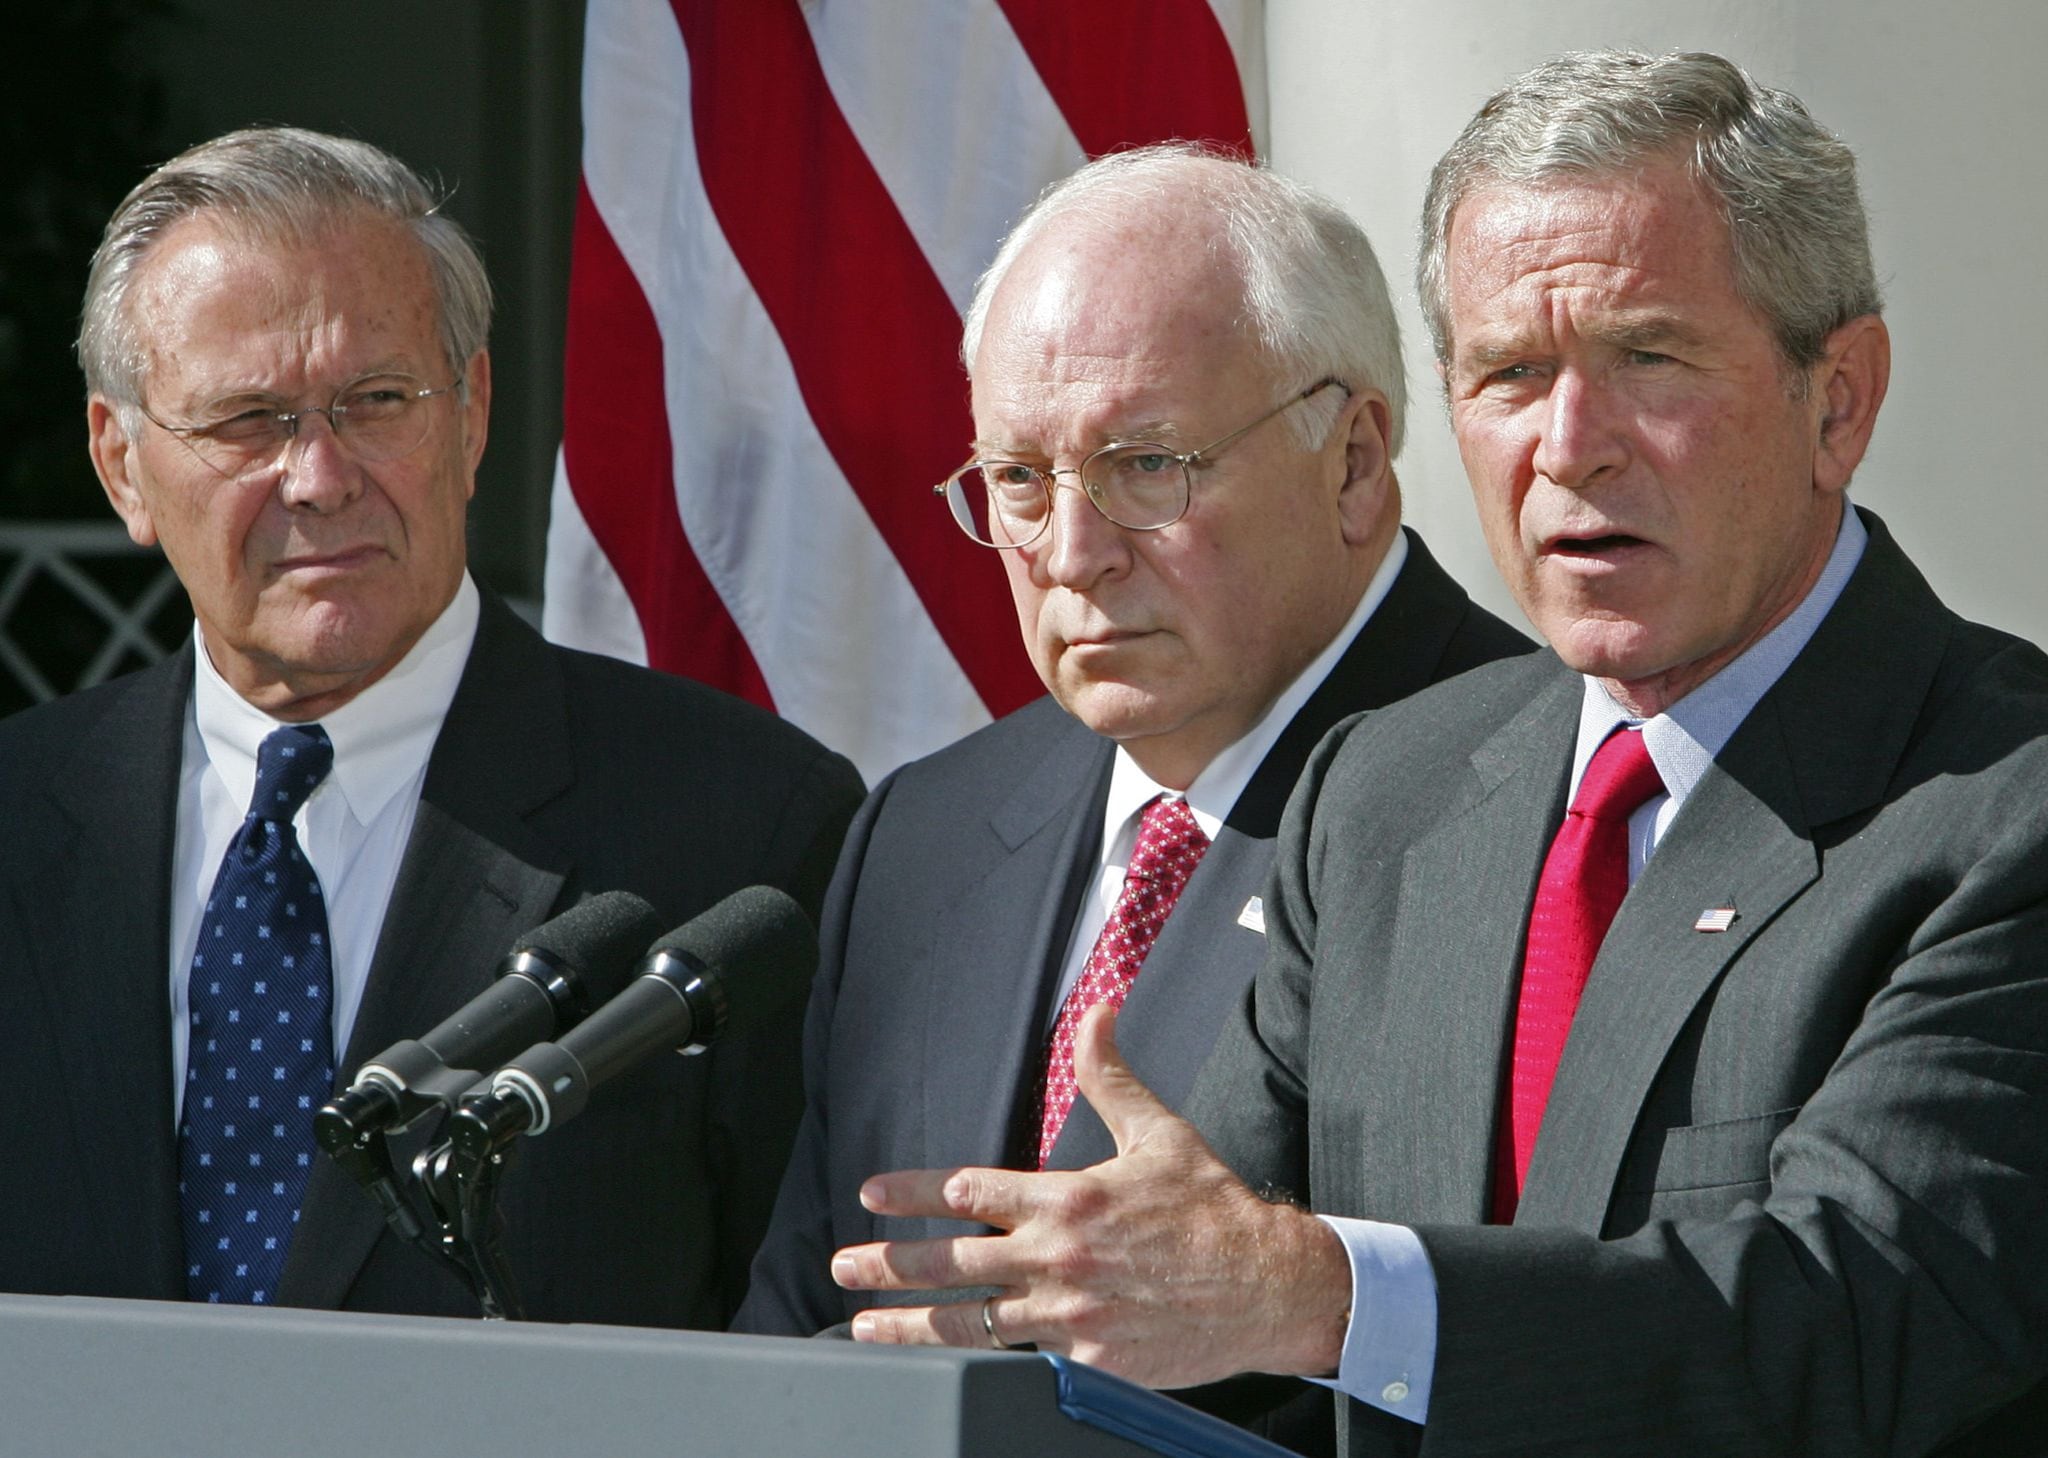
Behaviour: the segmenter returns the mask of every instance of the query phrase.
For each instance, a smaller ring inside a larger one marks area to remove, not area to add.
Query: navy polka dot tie
[[[193,1300],[253,1303],[273,1301],[313,1158],[312,1118],[334,1084],[330,1023],[332,988],[326,914],[318,879],[298,844],[291,819],[331,768],[333,748],[323,729],[315,725],[280,727],[260,745],[256,785],[248,815],[227,849],[205,909],[189,977],[190,1042],[180,1130],[180,1185],[188,1293]]]

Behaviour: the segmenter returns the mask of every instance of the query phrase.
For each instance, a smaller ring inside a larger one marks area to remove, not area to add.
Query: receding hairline
[[[431,317],[424,343],[436,360],[447,353],[432,254],[405,222],[369,206],[337,208],[332,215],[318,220],[284,223],[242,215],[233,208],[206,208],[189,214],[168,225],[136,260],[120,300],[125,321],[144,355],[139,385],[147,385],[162,360],[148,311],[161,296],[165,270],[182,254],[199,247],[238,249],[288,261],[291,255],[345,245],[367,233],[383,233],[413,259],[413,280]],[[465,370],[467,360],[444,361],[458,376]],[[386,274],[386,288],[395,293],[399,277]],[[379,362],[366,365],[373,372],[387,367]]]
[[[123,322],[146,357],[137,386],[145,385],[161,359],[148,322],[148,307],[157,297],[166,269],[176,256],[196,246],[218,245],[278,256],[327,248],[373,232],[397,241],[418,271],[414,275],[432,315],[432,332],[427,342],[437,358],[447,353],[443,304],[437,284],[434,254],[408,221],[366,202],[337,201],[334,206],[281,219],[252,213],[229,204],[211,205],[189,212],[166,225],[135,258],[118,302]],[[468,360],[444,360],[447,367],[460,375]]]
[[[1284,367],[1249,323],[1249,281],[1233,251],[1226,226],[1194,195],[1164,193],[1143,199],[1118,199],[1129,207],[1076,208],[1070,218],[1054,218],[1054,226],[1039,229],[1009,262],[988,301],[977,346],[978,354],[1015,323],[1021,290],[1034,290],[1050,277],[1061,276],[1072,281],[1071,292],[1119,300],[1126,295],[1130,270],[1142,273],[1148,281],[1165,278],[1175,285],[1164,296],[1168,307],[1199,295],[1219,330],[1248,347],[1259,361],[1277,373]],[[980,362],[970,361],[970,374],[978,376]],[[1148,313],[1160,314],[1156,301]]]

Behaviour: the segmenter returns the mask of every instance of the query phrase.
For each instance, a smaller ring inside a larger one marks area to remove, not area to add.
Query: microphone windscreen
[[[785,892],[764,885],[741,889],[666,935],[649,948],[650,955],[667,951],[720,978],[728,1007],[725,1032],[736,1032],[757,1026],[806,992],[817,967],[818,947],[815,929],[799,904]]]
[[[518,949],[541,952],[571,970],[577,977],[588,1005],[594,1007],[608,1000],[624,987],[637,968],[638,960],[662,930],[662,920],[646,900],[629,891],[613,890],[592,895],[523,936]]]

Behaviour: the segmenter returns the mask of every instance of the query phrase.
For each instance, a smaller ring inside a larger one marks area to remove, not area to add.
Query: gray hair
[[[1486,102],[1432,171],[1423,210],[1416,282],[1438,360],[1448,362],[1451,347],[1446,272],[1448,234],[1458,205],[1487,183],[1538,184],[1562,178],[1613,176],[1665,157],[1680,158],[1726,219],[1738,294],[1770,325],[1786,363],[1800,371],[1822,358],[1826,337],[1845,322],[1882,309],[1852,152],[1791,94],[1761,86],[1737,65],[1709,53],[1677,53],[1656,57],[1628,51],[1567,52],[1522,74]]]
[[[1297,388],[1334,376],[1351,388],[1376,387],[1389,400],[1389,455],[1400,449],[1406,394],[1399,328],[1378,259],[1360,227],[1337,204],[1294,180],[1226,153],[1188,143],[1166,143],[1103,156],[1047,188],[1011,231],[977,283],[963,322],[962,358],[971,376],[993,296],[1017,257],[1054,223],[1075,218],[1105,220],[1143,209],[1193,202],[1214,215],[1243,285],[1243,322],[1275,368],[1297,378]],[[1287,415],[1296,439],[1305,448],[1319,448],[1328,436],[1344,400],[1326,391]]]
[[[136,277],[158,242],[179,223],[202,213],[217,214],[260,238],[295,241],[312,238],[340,223],[367,216],[385,218],[406,228],[426,253],[437,298],[441,344],[451,370],[460,374],[470,357],[487,344],[492,303],[490,285],[478,252],[462,226],[440,211],[443,199],[403,162],[369,143],[288,127],[260,127],[234,131],[190,149],[155,170],[131,191],[111,217],[91,263],[77,348],[88,390],[124,406],[139,407],[149,355],[129,310]]]

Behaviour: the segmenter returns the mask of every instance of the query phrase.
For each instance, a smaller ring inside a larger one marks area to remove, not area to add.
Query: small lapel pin
[[[1694,931],[1704,933],[1716,933],[1728,931],[1739,915],[1733,906],[1704,909],[1692,926]]]
[[[1246,902],[1237,919],[1238,924],[1263,936],[1266,932],[1262,901],[1260,897],[1254,895]]]

